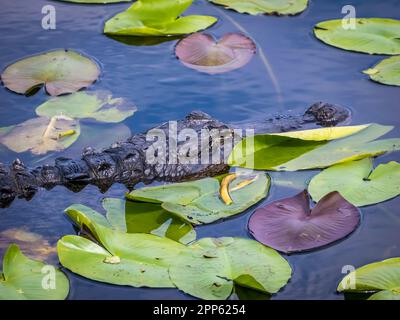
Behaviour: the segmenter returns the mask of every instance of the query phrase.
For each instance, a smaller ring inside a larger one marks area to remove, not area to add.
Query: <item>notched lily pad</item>
[[[245,287],[266,294],[276,293],[287,283],[291,276],[291,268],[287,261],[274,250],[266,247],[252,240],[226,237],[228,238],[204,238],[189,246],[188,250],[179,255],[170,268],[169,274],[173,283],[181,290],[191,295],[204,299],[225,299],[230,296],[235,285]]]
[[[389,55],[400,54],[400,43],[399,39],[400,31],[400,20],[380,18],[355,18],[355,29],[346,29],[342,27],[343,19],[331,20],[318,23],[314,28],[314,33],[317,38],[325,43],[342,49],[372,54],[387,54]]]
[[[310,201],[307,191],[303,191],[296,196],[273,202],[264,207],[257,209],[250,219],[248,226],[250,232],[258,241],[279,251],[287,253],[298,252],[315,249],[329,244],[345,237],[356,229],[360,221],[360,212],[356,207],[347,201],[337,192],[333,192],[322,198],[312,210],[310,210]]]
[[[369,125],[346,127],[326,128],[294,132],[290,132],[282,134],[262,134],[249,137],[244,139],[236,145],[229,156],[228,163],[232,166],[237,166],[260,170],[291,171],[304,170],[318,168],[325,168],[340,163],[380,155],[392,151],[396,151],[400,150],[400,139],[396,138],[377,140],[376,139],[384,135],[394,128],[391,126],[384,126],[376,124],[369,124]]]
[[[192,0],[138,0],[129,8],[125,11],[116,15],[105,23],[104,34],[115,35],[138,36],[173,36],[193,33],[208,28],[216,22],[217,18],[210,16],[200,15],[180,16],[192,3]]]
[[[81,89],[89,86],[98,79],[100,72],[99,66],[92,60],[74,51],[68,50],[57,50],[29,57],[21,60],[7,67],[2,73],[1,78],[4,85],[10,90],[20,94],[28,94],[37,87],[44,85],[48,94],[55,96],[75,92]]]
[[[115,123],[120,122],[133,115],[137,109],[134,105],[121,98],[113,98],[111,93],[104,91],[96,91],[94,92],[79,92],[66,96],[56,97],[51,99],[39,106],[36,110],[37,115],[51,117],[61,115],[67,116],[71,118],[78,119],[90,118],[102,122],[106,122]]]
[[[201,224],[210,223],[220,219],[229,217],[244,211],[259,201],[267,196],[270,185],[270,179],[268,174],[260,173],[254,176],[244,175],[238,175],[236,179],[229,185],[228,191],[233,203],[227,204],[221,196],[220,190],[221,186],[219,180],[215,178],[208,178],[190,182],[177,183],[139,189],[127,194],[127,198],[131,200],[148,202],[153,203],[161,203],[162,208],[169,212],[173,213],[189,222],[193,224]]]
[[[32,260],[23,255],[18,246],[14,244],[10,245],[3,258],[3,268],[0,274],[0,300],[62,300],[66,298],[69,292],[69,282],[66,276],[60,271],[54,267],[50,266],[38,261]]]
[[[385,59],[381,61],[373,67],[364,71],[365,74],[369,75],[372,80],[383,84],[396,86],[400,86],[400,56],[396,56]],[[400,42],[400,37],[398,41]]]
[[[191,224],[186,222],[180,218],[166,211],[158,204],[132,202],[114,198],[105,198],[103,201],[103,207],[106,211],[106,217],[91,208],[78,204],[72,205],[65,210],[69,217],[74,221],[78,220],[83,221],[87,221],[91,220],[106,227],[125,233],[144,233],[153,234],[162,237],[166,237],[184,243],[189,243],[196,239],[196,233]]]
[[[112,229],[105,217],[89,210],[68,210],[69,217],[79,226],[85,226],[91,236],[97,243],[83,237],[71,236],[65,236],[58,243],[58,251],[60,260],[63,266],[78,274],[94,280],[121,285],[156,287],[176,287],[196,297],[207,299],[226,299],[232,292],[234,284],[265,293],[275,293],[286,284],[291,275],[291,269],[288,263],[275,250],[265,247],[253,240],[233,238],[204,238],[190,245],[184,245],[169,239],[147,234],[124,233]]]
[[[344,292],[363,293],[376,292],[367,299],[370,300],[400,300],[400,258],[393,258],[369,264],[359,268],[352,272],[346,275],[340,283],[337,289],[338,292]]]
[[[373,160],[368,158],[358,161],[348,162],[327,168],[312,179],[309,185],[309,191],[313,199],[317,201],[327,194],[333,191],[338,191],[346,199],[353,204],[358,207],[382,202],[400,195],[400,164],[393,161],[385,164],[381,164],[373,171]]]
[[[238,33],[229,33],[223,36],[219,41],[215,41],[210,34],[196,33],[178,42],[175,51],[177,58],[186,66],[201,72],[212,74],[225,73],[242,67],[250,61],[256,52],[256,44],[248,37]]]
[[[247,13],[252,15],[265,14],[290,15],[294,15],[298,14],[302,12],[307,8],[308,4],[308,0],[251,0],[253,1],[245,0],[207,0],[216,4],[221,5],[241,13]]]
[[[8,127],[0,133],[0,143],[1,143],[11,150],[18,153],[29,151],[34,154],[38,155],[53,151],[61,151],[67,148],[77,140],[80,134],[80,125],[78,121],[65,116],[55,116],[51,118],[43,117],[33,118],[22,123],[11,127]]]

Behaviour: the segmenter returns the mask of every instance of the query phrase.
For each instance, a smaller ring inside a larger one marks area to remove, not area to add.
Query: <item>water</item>
[[[341,17],[341,9],[349,1],[312,1],[308,10],[299,16],[293,17],[255,16],[243,15],[230,11],[223,11],[247,30],[263,49],[272,67],[281,91],[280,98],[259,57],[254,58],[245,68],[226,74],[213,76],[196,72],[181,65],[173,53],[175,41],[153,46],[131,46],[108,38],[102,34],[103,22],[130,4],[101,6],[77,5],[53,1],[35,0],[2,0],[0,34],[1,43],[0,60],[1,68],[22,57],[57,48],[68,48],[78,50],[97,59],[102,65],[102,78],[91,88],[111,90],[115,96],[125,97],[136,103],[140,111],[117,129],[110,125],[101,125],[98,139],[88,137],[66,153],[77,157],[85,144],[98,145],[109,144],[118,138],[129,134],[127,127],[133,132],[140,132],[165,121],[181,118],[193,109],[200,109],[223,121],[250,120],[291,109],[304,109],[313,102],[321,100],[348,106],[353,110],[353,124],[374,122],[397,126],[388,136],[400,136],[400,121],[398,115],[400,89],[371,82],[361,71],[377,63],[383,57],[347,52],[324,45],[312,36],[312,26],[319,21]],[[334,292],[342,276],[341,271],[344,265],[360,266],[375,261],[400,255],[400,209],[400,197],[378,205],[362,208],[362,224],[348,239],[311,253],[286,256],[294,271],[291,282],[272,299],[344,299]],[[92,185],[75,194],[62,187],[37,194],[32,201],[16,200],[11,207],[0,211],[0,231],[21,226],[42,235],[53,244],[64,234],[74,234],[74,230],[62,211],[72,203],[80,203],[99,209],[103,197],[123,197],[125,186],[115,185],[106,194],[102,194]],[[149,289],[113,286],[90,281],[67,271],[71,284],[69,299],[191,299],[176,289]],[[16,124],[34,117],[36,107],[49,98],[42,91],[29,99],[0,87],[0,127]],[[198,237],[213,236],[249,237],[246,228],[247,221],[253,209],[226,221],[197,228]],[[377,1],[352,0],[359,17],[377,17],[400,18],[400,0]],[[219,16],[219,22],[208,31],[218,37],[238,29],[213,6],[205,1],[198,1],[187,12]],[[57,30],[46,31],[41,28],[41,8],[47,4],[54,5],[57,11]],[[8,163],[18,156],[31,165],[41,159],[27,154],[17,155],[3,148],[0,152],[1,161]],[[299,190],[273,186],[270,195],[261,205],[277,199],[295,194]],[[315,172],[274,174],[275,177],[299,180],[309,179]],[[379,157],[378,163],[400,159],[399,153]]]

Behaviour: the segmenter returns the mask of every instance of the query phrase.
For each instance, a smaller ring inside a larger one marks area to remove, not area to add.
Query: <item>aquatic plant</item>
[[[400,138],[375,140],[393,129],[391,126],[384,126],[376,124],[371,124],[366,126],[326,128],[303,131],[299,133],[295,132],[276,134],[262,134],[252,137],[244,139],[235,146],[228,160],[230,165],[262,170],[293,171],[317,168],[325,168],[339,163],[380,155],[387,152],[400,150]]]
[[[220,40],[216,41],[211,35],[202,33],[196,33],[185,38],[178,42],[175,49],[175,53],[178,59],[186,66],[193,69],[210,74],[216,74],[228,72],[242,67],[250,61],[256,52],[256,45],[249,37],[236,33],[229,33],[224,35]]]
[[[321,172],[312,179],[309,185],[308,189],[312,197],[315,201],[319,201],[323,196],[333,191],[339,191],[344,198],[358,207],[379,203],[400,195],[400,164],[393,161],[385,164],[381,164],[373,171],[373,160],[370,158],[366,158],[358,161],[347,162],[330,167]]]
[[[22,253],[17,245],[10,245],[3,258],[3,264],[2,273],[0,273],[0,300],[63,300],[68,296],[69,290],[69,282],[64,273],[52,266],[28,258]]]
[[[360,221],[360,214],[359,210],[345,199],[336,191],[328,194],[321,199],[311,211],[310,206],[310,200],[307,191],[303,191],[296,196],[276,201],[257,209],[250,218],[248,228],[251,234],[260,242],[281,252],[289,253],[315,249],[332,243],[345,237],[356,229]]]
[[[298,14],[302,12],[307,8],[308,4],[308,0],[255,0],[251,1],[245,0],[207,0],[213,3],[224,6],[229,9],[231,9],[241,13],[247,13],[252,15],[265,14],[290,15],[294,15]]]
[[[123,12],[116,15],[106,22],[104,28],[104,33],[111,35],[144,36],[166,36],[190,34],[198,31],[206,29],[217,22],[217,18],[203,15],[198,15],[180,16],[192,3],[192,0],[138,0],[133,5]]]
[[[239,175],[229,186],[226,186],[232,200],[228,205],[221,196],[220,190],[222,183],[216,178],[207,178],[190,182],[186,182],[170,184],[152,187],[147,187],[135,190],[125,195],[128,199],[136,201],[142,201],[154,203],[161,203],[162,208],[180,217],[193,224],[204,224],[213,222],[220,219],[229,217],[244,211],[267,196],[270,185],[270,179],[268,175],[264,173],[260,173],[254,176]]]
[[[40,87],[44,86],[48,95],[57,96],[63,94],[75,92],[90,85],[95,82],[100,74],[100,68],[94,61],[83,55],[74,51],[68,50],[57,50],[36,55],[17,61],[6,68],[1,75],[2,82],[8,89],[17,93],[28,95],[35,93]]]

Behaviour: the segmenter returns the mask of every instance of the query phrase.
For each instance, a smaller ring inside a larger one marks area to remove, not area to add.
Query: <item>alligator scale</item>
[[[20,160],[16,160],[9,166],[0,163],[0,207],[7,207],[16,197],[30,200],[40,188],[50,189],[58,185],[62,185],[74,191],[78,191],[88,184],[95,184],[103,191],[107,190],[113,183],[122,183],[130,187],[140,182],[149,183],[153,181],[163,181],[174,182],[202,178],[208,176],[214,176],[226,172],[229,168],[224,162],[202,164],[200,160],[197,164],[178,163],[149,163],[146,158],[147,151],[153,145],[153,141],[148,141],[146,133],[134,135],[124,142],[115,143],[109,148],[98,152],[89,148],[85,149],[80,159],[57,158],[53,165],[46,165],[31,169],[26,167]],[[341,123],[347,123],[350,118],[350,112],[347,108],[320,102],[312,105],[304,114],[275,116],[256,123],[244,123],[235,125],[225,124],[200,111],[193,111],[182,120],[176,121],[177,133],[185,129],[190,129],[199,133],[203,130],[224,130],[234,134],[234,128],[253,128],[256,133],[276,133],[311,128],[317,126],[334,126]],[[165,123],[153,129],[164,131],[167,140],[171,139],[169,135],[169,124]],[[178,141],[177,146],[178,154],[183,143]],[[218,151],[222,152],[223,144]],[[196,158],[201,157],[197,153]]]

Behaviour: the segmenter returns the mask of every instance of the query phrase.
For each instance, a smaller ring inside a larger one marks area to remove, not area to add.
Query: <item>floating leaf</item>
[[[211,74],[225,73],[242,67],[249,62],[256,52],[256,45],[249,37],[236,33],[229,33],[223,36],[219,41],[215,41],[213,37],[208,34],[196,33],[178,42],[175,51],[177,57],[184,65],[195,70]]]
[[[129,8],[125,11],[118,14],[106,22],[103,33],[115,35],[142,36],[163,36],[188,34],[208,28],[218,20],[214,17],[208,16],[195,15],[180,17],[183,12],[192,4],[192,0],[138,0]]]
[[[385,260],[369,264],[357,269],[354,271],[346,275],[340,283],[337,289],[340,292],[358,292],[362,293],[371,292],[377,292],[368,298],[371,300],[400,300],[400,258],[392,258]]]
[[[106,122],[115,123],[120,122],[133,115],[137,109],[134,105],[129,103],[121,98],[113,98],[109,92],[103,91],[97,91],[95,92],[79,92],[66,96],[56,97],[51,99],[39,106],[36,110],[37,115],[51,117],[59,115],[64,115],[76,119],[91,118],[101,122]]]
[[[245,138],[235,146],[229,157],[228,162],[231,166],[237,166],[262,170],[293,171],[317,168],[324,168],[336,164],[359,159],[380,155],[390,151],[395,151],[400,149],[400,139],[395,139],[375,140],[393,129],[391,126],[384,126],[376,124],[372,124],[367,126],[357,126],[350,129],[343,127],[329,128],[317,129],[319,133],[316,138],[315,130],[308,130],[311,132],[300,131],[297,138],[296,132],[291,132],[286,134],[263,134]],[[340,138],[329,141],[325,140],[319,141],[318,135],[327,139]],[[317,140],[307,140],[313,137]],[[327,134],[321,133],[326,130]],[[348,136],[343,134],[351,134]]]
[[[400,56],[394,56],[396,57],[391,57],[383,60],[373,67],[373,68],[363,71],[364,73],[369,75],[371,79],[377,82],[388,85],[400,86]],[[400,40],[397,41],[400,42]]]
[[[338,191],[346,199],[353,204],[358,207],[382,202],[400,195],[400,164],[396,162],[390,162],[386,164],[380,164],[373,172],[373,160],[368,158],[358,161],[348,162],[331,167],[323,171],[312,179],[309,185],[309,191],[312,197],[315,201],[319,201],[323,196],[333,191]]]
[[[181,290],[191,295],[204,299],[225,299],[229,297],[235,284],[266,293],[276,293],[287,283],[291,276],[291,269],[287,261],[278,254],[275,250],[266,247],[254,241],[246,239],[230,238],[222,238],[216,239],[208,238],[204,238],[191,245],[188,250],[179,255],[170,268],[170,275],[173,283]]]
[[[56,268],[28,258],[22,254],[18,246],[14,245],[10,245],[3,259],[3,274],[0,273],[0,300],[62,300],[67,297],[69,290],[69,282],[66,276]],[[50,272],[54,273],[54,277],[50,279]],[[46,277],[49,277],[49,281],[46,283]]]
[[[33,118],[13,127],[9,127],[2,135],[0,132],[0,142],[6,146],[11,150],[18,153],[29,151],[36,155],[44,154],[51,151],[61,151],[73,144],[78,138],[80,134],[80,127],[79,122],[70,118],[63,116],[57,116],[52,118],[44,117]]]
[[[180,241],[184,244],[195,240],[196,234],[192,226],[180,218],[173,215],[162,209],[160,205],[147,203],[137,203],[111,198],[105,198],[103,201],[103,206],[107,213],[106,217],[94,210],[81,204],[75,204],[68,207],[65,211],[72,220],[76,222],[79,220],[78,224],[82,223],[90,225],[89,221],[93,221],[98,224],[125,233],[145,233],[157,235],[161,237],[166,237],[176,241]]]
[[[210,2],[227,7],[228,9],[232,9],[238,12],[243,13],[247,13],[252,15],[265,14],[290,15],[298,14],[302,12],[306,9],[308,4],[308,0],[255,0],[251,1],[247,0],[209,0]]]
[[[333,192],[322,198],[312,210],[310,210],[309,197],[305,190],[296,196],[273,202],[264,207],[257,209],[250,219],[248,227],[250,232],[258,241],[279,251],[287,253],[296,252],[315,249],[329,244],[343,238],[355,230],[360,221],[360,214],[358,209],[353,205],[347,201],[337,192]]]
[[[233,203],[228,205],[221,199],[219,191],[220,187],[220,183],[218,179],[214,178],[208,178],[190,182],[177,183],[139,189],[127,194],[127,198],[131,200],[157,203],[161,203],[162,208],[169,212],[173,213],[191,223],[196,224],[201,224],[210,223],[223,218],[226,218],[244,211],[259,201],[267,196],[270,185],[270,180],[268,175],[261,173],[255,176],[239,175],[230,186],[230,193]],[[239,189],[233,190],[236,186],[247,180],[252,180],[251,183]]]
[[[24,94],[29,94],[40,86],[45,85],[47,93],[53,96],[75,92],[92,84],[99,76],[100,70],[97,64],[90,59],[76,52],[68,50],[57,50],[29,57],[21,60],[7,67],[2,73],[1,78],[5,87],[17,93]]]
[[[0,232],[0,250],[6,249],[9,245],[14,244],[18,245],[25,254],[30,257],[37,260],[47,260],[53,257],[56,253],[56,247],[51,245],[50,242],[41,235],[36,233],[34,233],[22,228],[11,228]]]
[[[136,287],[157,287],[161,288],[174,287],[169,278],[168,269],[170,259],[176,258],[179,251],[177,251],[173,241],[168,239],[146,234],[126,234],[117,232],[104,228],[109,231],[104,239],[107,239],[116,236],[112,246],[107,246],[107,250],[95,243],[85,238],[77,236],[64,236],[58,243],[58,253],[61,264],[66,268],[73,272],[90,279],[102,282],[120,285],[128,285]],[[115,259],[116,255],[119,259],[120,263],[109,263],[110,259]]]
[[[94,212],[73,210],[67,213],[76,224],[89,231],[99,244],[78,236],[65,236],[58,242],[58,252],[62,265],[74,272],[91,279],[104,282],[122,285],[158,287],[171,287],[175,285],[182,290],[197,297],[226,299],[232,292],[233,283],[260,291],[273,293],[279,290],[287,282],[291,275],[291,269],[287,262],[274,250],[263,246],[252,240],[229,238],[222,238],[218,239],[206,238],[187,246],[173,241],[169,239],[147,234],[134,234],[122,233],[103,225],[107,223],[104,217]],[[214,290],[213,279],[223,282],[228,282],[224,288]],[[197,285],[204,274],[204,289]],[[190,266],[201,272],[188,273]],[[221,269],[212,269],[215,263],[220,265]],[[189,281],[193,284],[194,290],[192,290]],[[250,259],[243,259],[246,255]]]
[[[328,44],[342,49],[372,54],[390,54],[388,55],[400,54],[400,43],[399,39],[400,29],[400,20],[380,18],[354,18],[355,28],[349,28],[345,29],[343,26],[343,19],[331,20],[318,23],[314,28],[314,35],[320,40]]]

